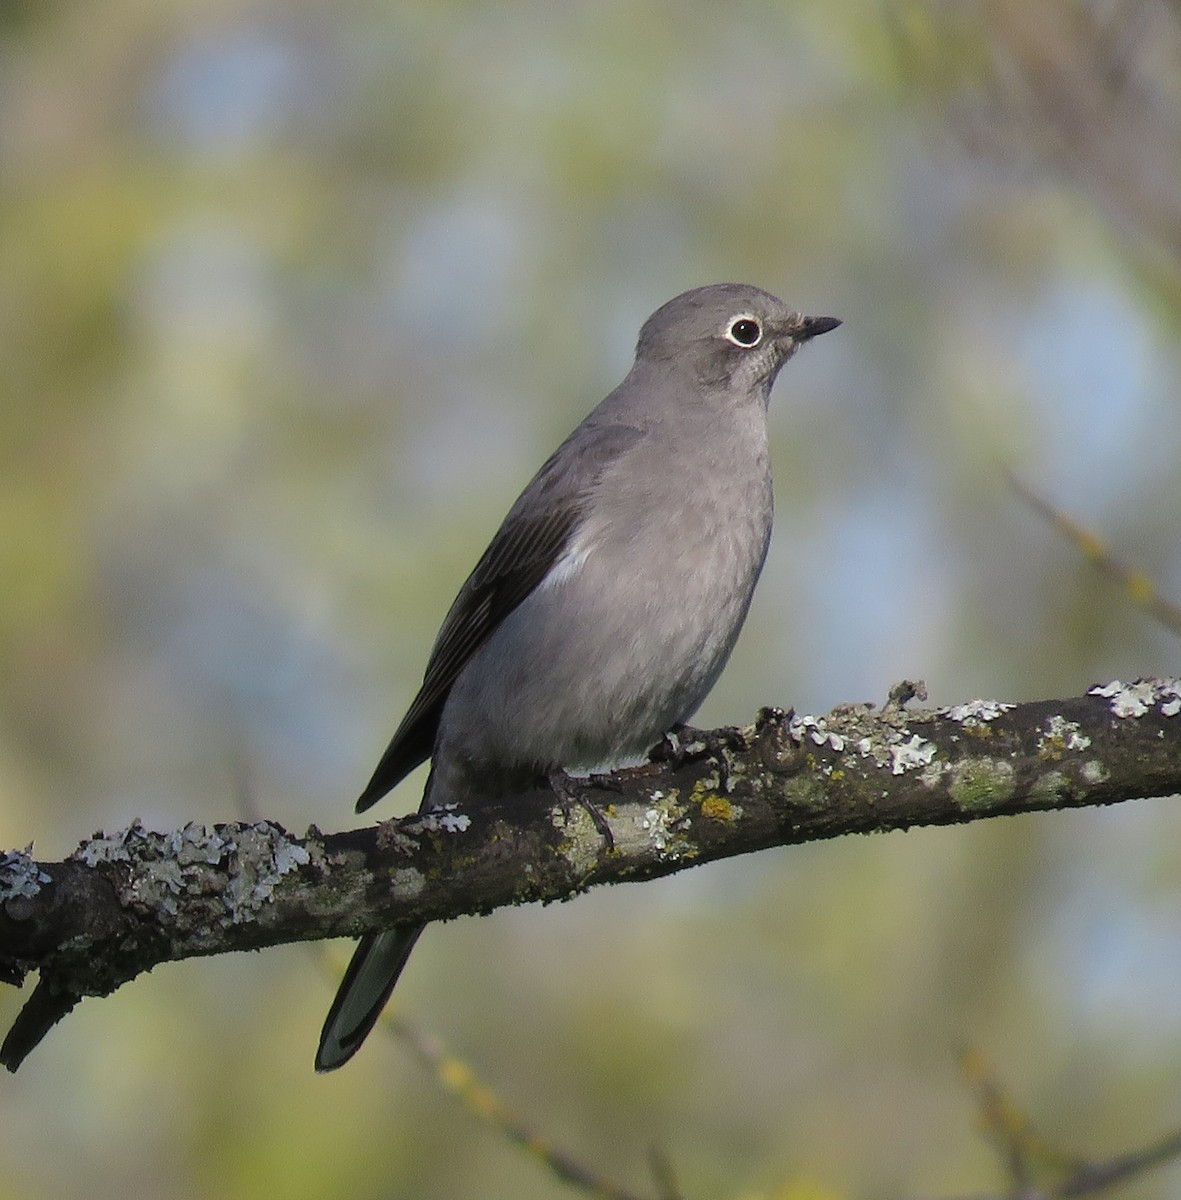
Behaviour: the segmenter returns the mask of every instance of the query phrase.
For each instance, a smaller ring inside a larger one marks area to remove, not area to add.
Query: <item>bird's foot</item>
[[[729,759],[726,751],[746,748],[746,739],[742,731],[736,727],[725,727],[715,730],[702,730],[681,724],[673,727],[649,753],[649,761],[666,763],[675,771],[689,759],[705,754],[718,763],[719,785],[723,791],[729,791]]]
[[[684,724],[679,724],[672,727],[648,753],[649,762],[665,762],[674,769],[679,768],[688,758],[709,748],[709,733]]]
[[[595,827],[604,839],[608,850],[613,850],[615,846],[613,834],[602,810],[584,796],[574,791],[574,782],[571,777],[565,770],[559,768],[547,773],[547,782],[557,798],[566,820],[570,819],[572,807],[577,804],[587,813]],[[591,777],[596,786],[603,786],[600,780],[606,777]],[[618,787],[614,782],[611,786]]]

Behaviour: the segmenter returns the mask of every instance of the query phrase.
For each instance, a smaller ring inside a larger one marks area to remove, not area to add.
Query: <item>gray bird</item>
[[[432,650],[421,687],[356,805],[368,809],[428,757],[433,759],[420,812],[524,788],[567,768],[591,768],[639,754],[693,715],[719,676],[744,622],[769,543],[774,508],[765,419],[770,390],[780,369],[803,343],[840,325],[838,318],[802,316],[765,291],[747,285],[719,284],[686,292],[663,305],[643,324],[631,371],[554,452],[520,495],[450,608]],[[374,1025],[424,925],[367,934],[361,939],[324,1025],[316,1060],[317,1071],[338,1068],[354,1054]]]

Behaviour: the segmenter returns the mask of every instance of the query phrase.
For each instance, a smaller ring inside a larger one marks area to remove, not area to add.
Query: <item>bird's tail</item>
[[[414,946],[425,925],[398,928],[361,937],[324,1024],[315,1061],[316,1071],[323,1072],[334,1070],[348,1061],[359,1048],[379,1017]]]

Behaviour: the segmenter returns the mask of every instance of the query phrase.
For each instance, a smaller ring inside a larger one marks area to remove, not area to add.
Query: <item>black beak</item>
[[[798,341],[806,341],[816,336],[832,331],[842,324],[841,319],[833,317],[816,317],[806,316],[801,318],[795,338]]]

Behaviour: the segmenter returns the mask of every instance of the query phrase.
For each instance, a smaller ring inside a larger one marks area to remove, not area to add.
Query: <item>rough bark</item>
[[[1014,813],[1102,804],[1181,792],[1181,681],[1148,680],[1097,688],[1080,698],[1017,704],[981,701],[935,710],[907,708],[922,686],[900,685],[883,708],[849,704],[818,719],[767,709],[750,728],[690,733],[658,750],[652,762],[571,785],[578,804],[562,803],[547,789],[494,800],[474,797],[470,806],[328,835],[312,827],[301,839],[268,821],[187,827],[172,833],[152,833],[138,824],[86,840],[64,862],[36,862],[24,851],[0,859],[0,979],[18,985],[32,969],[40,972],[39,984],[0,1051],[0,1061],[13,1070],[49,1028],[84,995],[106,995],[158,962],[359,933],[373,928],[482,912],[507,904],[568,899],[594,885],[655,878],[731,855],[847,834],[956,823]],[[609,825],[612,845],[581,802],[597,808]]]

